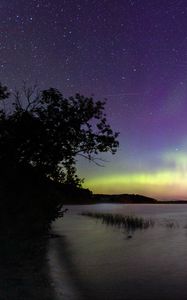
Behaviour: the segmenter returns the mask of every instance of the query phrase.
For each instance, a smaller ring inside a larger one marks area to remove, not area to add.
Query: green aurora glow
[[[187,194],[187,154],[183,153],[166,152],[162,157],[162,167],[164,164],[165,168],[158,170],[152,170],[151,172],[146,170],[142,172],[116,173],[111,174],[103,173],[103,175],[95,176],[86,180],[85,179],[84,187],[87,187],[95,193],[118,194],[123,193],[127,193],[142,194],[160,199],[186,199],[185,195]]]

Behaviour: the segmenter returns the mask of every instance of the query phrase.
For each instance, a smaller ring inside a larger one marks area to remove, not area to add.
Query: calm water
[[[56,291],[57,299],[104,299],[111,300],[116,299],[125,300],[154,299],[152,300],[167,299],[187,299],[187,227],[187,205],[127,205],[101,204],[103,205],[81,206],[77,206],[69,207],[69,212],[62,220],[58,220],[54,225],[54,230],[60,237],[51,239],[49,250],[49,259],[51,275]],[[91,218],[78,215],[83,210],[118,213],[126,215],[128,214],[150,218],[156,221],[154,228],[138,231],[134,231],[132,239],[127,239],[127,232],[122,230],[101,224],[101,222]],[[167,225],[171,221],[176,225],[170,229]]]

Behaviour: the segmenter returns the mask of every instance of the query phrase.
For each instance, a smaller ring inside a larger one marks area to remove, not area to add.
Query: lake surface
[[[159,205],[145,204],[138,205],[134,204],[125,205],[117,204],[98,204],[100,205],[78,206],[69,206],[69,211],[64,218],[55,222],[53,227],[54,231],[59,237],[50,240],[48,257],[50,266],[50,275],[56,290],[56,295],[57,299],[82,300],[86,299],[129,300],[141,300],[178,299],[182,300],[187,298],[187,204],[183,205],[163,204]],[[155,221],[155,227],[143,230],[137,230],[132,233],[132,238],[128,240],[128,234],[124,229],[108,226],[94,219],[78,215],[83,211],[94,211],[116,213],[124,215],[132,215],[141,216],[145,218],[150,218]],[[174,224],[172,227],[167,224]]]

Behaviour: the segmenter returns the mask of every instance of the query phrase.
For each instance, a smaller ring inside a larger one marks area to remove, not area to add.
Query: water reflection
[[[81,300],[86,299],[95,300],[96,298],[90,294],[89,287],[83,277],[81,276],[79,267],[74,261],[73,256],[72,249],[70,245],[66,236],[62,235],[60,238],[54,239],[50,241],[50,248],[49,255],[51,264],[51,275],[55,283],[56,291],[59,299],[68,300]]]
[[[150,300],[168,299],[173,300],[178,299],[182,300],[187,299],[187,289],[186,285],[187,269],[187,258],[186,254],[187,242],[186,230],[181,224],[182,218],[182,225],[187,218],[187,205],[186,210],[179,208],[176,209],[171,207],[160,209],[160,215],[157,208],[156,213],[157,224],[167,218],[165,217],[172,215],[172,222],[176,221],[181,226],[174,226],[169,221],[168,226],[158,226],[142,231],[136,231],[131,239],[127,239],[123,232],[116,228],[108,227],[95,220],[71,214],[60,220],[54,224],[54,230],[62,237],[53,240],[50,246],[53,256],[57,261],[53,260],[53,278],[59,279],[56,288],[64,290],[64,284],[70,288],[66,295],[72,290],[72,299],[76,299],[139,300],[143,299]],[[150,218],[154,218],[154,213],[152,213]],[[150,207],[147,210],[153,211]],[[148,215],[145,209],[144,214]]]

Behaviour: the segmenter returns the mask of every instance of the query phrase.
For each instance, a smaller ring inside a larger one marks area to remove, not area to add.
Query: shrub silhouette
[[[63,215],[62,210],[62,206],[67,196],[74,198],[81,186],[81,181],[76,174],[76,157],[80,155],[94,162],[99,152],[110,152],[115,155],[118,145],[118,133],[114,133],[108,123],[104,112],[105,102],[99,101],[94,101],[92,97],[88,98],[76,93],[75,97],[64,98],[60,91],[53,88],[39,92],[35,88],[28,88],[24,87],[22,92],[18,91],[14,94],[14,99],[11,103],[11,98],[7,88],[0,85],[0,98],[2,105],[0,112],[0,214],[1,230],[10,231],[17,229],[18,232],[28,231],[41,232],[49,229],[51,222],[59,216]],[[84,195],[91,196],[90,191],[84,191]]]

